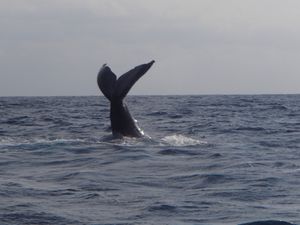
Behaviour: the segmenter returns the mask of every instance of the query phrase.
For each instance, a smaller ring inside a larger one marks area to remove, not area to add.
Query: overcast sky
[[[135,66],[153,60],[157,61],[144,77],[131,89],[131,94],[253,94],[276,93],[300,93],[300,0],[295,0],[0,0],[0,96],[96,95],[100,94],[96,81],[97,74],[103,63],[107,63],[118,76]]]

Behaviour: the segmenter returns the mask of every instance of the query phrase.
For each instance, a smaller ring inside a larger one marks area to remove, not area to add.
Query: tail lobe
[[[113,97],[116,84],[117,78],[116,76],[106,64],[104,64],[100,70],[98,74],[97,81],[99,87],[102,92],[106,98],[107,98],[111,101]]]

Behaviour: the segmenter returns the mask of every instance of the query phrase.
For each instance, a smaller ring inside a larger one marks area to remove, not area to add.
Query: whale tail
[[[137,66],[124,74],[117,79],[117,77],[106,64],[103,65],[98,74],[97,81],[99,87],[102,92],[106,98],[107,98],[111,101],[116,100],[120,100],[124,99],[132,87],[140,77],[141,77],[148,71],[155,61],[153,59],[151,62]]]

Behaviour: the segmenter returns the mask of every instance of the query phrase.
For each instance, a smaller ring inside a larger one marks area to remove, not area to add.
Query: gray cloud
[[[297,0],[280,1],[276,0],[230,0],[226,1],[216,0],[163,0],[140,1],[136,0],[89,0],[85,1],[71,0],[40,1],[36,0],[19,1],[3,0],[0,4],[0,81],[0,95],[94,95],[99,93],[95,80],[99,67],[107,62],[118,75],[136,65],[154,59],[158,62],[141,81],[139,81],[131,93],[136,94],[194,94],[233,93],[299,93],[300,76],[298,62],[300,48],[298,23],[299,19],[298,11],[300,4]]]

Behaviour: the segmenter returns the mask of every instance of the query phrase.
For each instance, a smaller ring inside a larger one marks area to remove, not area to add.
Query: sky
[[[140,64],[155,60],[156,62],[146,75],[137,82],[130,93],[138,95],[185,94],[287,94],[300,93],[300,0],[147,0],[0,0],[0,96],[58,96],[101,95],[96,82],[97,73],[103,64],[107,63],[115,74],[120,75]]]

